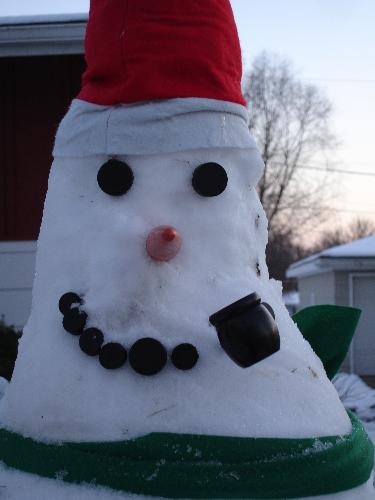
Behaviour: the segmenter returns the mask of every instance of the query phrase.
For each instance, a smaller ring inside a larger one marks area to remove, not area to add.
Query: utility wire
[[[341,169],[337,169],[330,167],[324,168],[326,167],[321,167],[310,165],[302,165],[295,168],[301,169],[312,170],[333,173],[341,173],[345,174],[354,175],[366,176],[375,177],[375,171],[374,173],[362,171],[357,171]],[[332,207],[332,211],[333,210],[337,212],[359,213],[374,214],[375,216],[375,211],[369,210],[355,210],[339,208]],[[300,208],[295,208],[295,210],[307,210],[303,207],[298,207]],[[277,162],[273,162],[278,165],[283,165],[283,163]]]
[[[341,212],[356,213],[356,214],[360,213],[373,214],[375,215],[375,211],[367,210],[356,210],[333,207],[330,207],[330,211],[331,210],[334,212]],[[290,209],[291,211],[296,210],[300,211],[307,210],[308,210],[312,207],[296,207]]]
[[[297,165],[296,168],[299,169],[313,170],[325,172],[336,173],[340,173],[352,175],[366,176],[375,177],[375,172],[360,171],[359,169],[358,171],[352,170],[342,169],[338,169],[331,167],[323,167],[312,165]],[[281,166],[285,165],[284,164],[280,162],[272,162],[275,164]],[[375,167],[374,165],[374,169],[375,171]]]
[[[297,166],[298,169],[302,169],[313,170],[328,172],[333,173],[339,173],[353,175],[366,176],[375,177],[375,172],[358,171],[342,169],[338,169],[330,167],[324,168],[325,167],[320,167],[308,165],[304,166]]]

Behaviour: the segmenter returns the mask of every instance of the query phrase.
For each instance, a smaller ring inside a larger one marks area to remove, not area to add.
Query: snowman
[[[32,310],[22,338],[13,379],[0,406],[0,494],[7,499],[144,499],[149,498],[252,499],[271,498],[372,499],[372,446],[356,418],[345,411],[318,358],[282,305],[280,284],[269,279],[265,258],[267,221],[255,190],[264,166],[248,129],[248,114],[241,92],[241,52],[229,0],[194,1],[92,0],[86,38],[87,67],[81,91],[58,129],[38,246]]]

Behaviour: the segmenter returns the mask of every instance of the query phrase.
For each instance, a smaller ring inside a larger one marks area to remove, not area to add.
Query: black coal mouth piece
[[[260,296],[256,293],[251,293],[214,313],[209,318],[210,323],[216,328],[220,344],[229,357],[238,365],[243,368],[249,367],[269,357],[280,349],[280,338],[278,328],[275,319],[275,314],[271,306],[267,303],[262,301]]]
[[[221,309],[209,317],[209,320],[212,325],[216,327],[217,325],[242,312],[257,306],[261,303],[261,299],[259,295],[255,292],[250,294]]]
[[[63,316],[63,328],[72,335],[79,336],[79,348],[89,356],[98,356],[100,364],[106,369],[116,369],[121,367],[128,361],[134,371],[142,375],[154,375],[163,370],[169,358],[176,368],[186,371],[192,369],[196,364],[199,358],[198,348],[188,342],[177,345],[169,355],[166,348],[159,340],[149,337],[145,337],[138,340],[131,346],[129,353],[124,345],[116,342],[104,342],[105,335],[100,329],[93,327],[86,328],[88,316],[83,307],[84,301],[83,297],[74,292],[67,292],[60,297],[59,304],[59,309]],[[243,368],[249,367],[269,357],[280,349],[280,338],[274,311],[268,303],[262,301],[260,296],[254,292],[240,299],[212,314],[209,318],[210,323],[215,327],[221,347],[236,364]]]
[[[98,355],[100,364],[107,369],[119,369],[128,361],[133,370],[139,374],[148,376],[155,375],[163,370],[169,358],[176,369],[184,371],[192,369],[196,364],[199,358],[198,348],[189,343],[178,344],[169,355],[166,348],[159,340],[149,337],[138,339],[130,348],[128,352],[125,346],[116,342],[105,342],[105,335],[100,329],[93,327],[85,328],[89,316],[84,310],[84,298],[75,292],[67,292],[59,298],[59,309],[63,317],[63,328],[72,335],[79,336],[79,347],[86,355],[94,357]]]

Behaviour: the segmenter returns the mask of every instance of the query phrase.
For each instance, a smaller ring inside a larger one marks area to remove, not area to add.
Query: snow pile
[[[352,410],[362,421],[367,432],[375,445],[375,390],[371,388],[357,375],[344,373],[343,372],[336,375],[333,380],[333,383],[338,393],[341,400],[346,408]]]
[[[369,387],[357,374],[338,373],[333,379],[333,383],[345,407],[353,411],[362,421],[367,422],[375,421],[375,390]]]
[[[76,485],[65,483],[59,480],[47,479],[5,468],[0,463],[0,500],[69,500],[73,498],[75,500],[163,500],[156,497],[148,497],[116,492],[107,488],[100,487],[93,485]],[[309,497],[301,500],[339,500],[373,500],[374,496],[373,485],[373,477],[365,484],[352,490],[329,495]]]

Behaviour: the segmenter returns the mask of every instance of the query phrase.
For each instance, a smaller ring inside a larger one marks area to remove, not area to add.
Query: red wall
[[[32,240],[38,237],[49,171],[52,159],[51,154],[56,130],[71,101],[77,94],[80,88],[80,80],[84,67],[83,56],[77,55],[61,56],[6,58],[0,60],[0,240]]]

